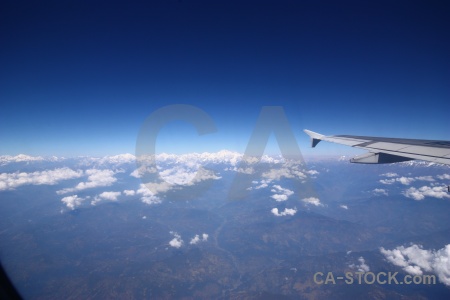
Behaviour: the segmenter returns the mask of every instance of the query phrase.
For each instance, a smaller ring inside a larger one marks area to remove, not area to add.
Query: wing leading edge
[[[370,163],[374,164],[399,162],[417,159],[422,160],[450,165],[450,141],[426,140],[410,139],[392,138],[342,135],[326,136],[306,129],[303,131],[311,137],[311,146],[314,147],[321,141],[331,142],[368,150],[368,153],[352,158],[349,162],[356,163]]]

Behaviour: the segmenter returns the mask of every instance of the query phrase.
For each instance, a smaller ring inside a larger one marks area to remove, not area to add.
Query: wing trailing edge
[[[377,137],[341,135],[326,136],[306,129],[303,131],[311,137],[311,146],[314,147],[321,141],[331,142],[368,150],[368,153],[352,158],[349,162],[356,163],[365,163],[372,164],[393,163],[417,159],[437,163],[446,164],[450,164],[450,141],[410,139],[394,138]]]

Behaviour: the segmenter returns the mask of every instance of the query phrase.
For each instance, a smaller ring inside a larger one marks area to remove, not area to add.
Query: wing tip
[[[302,130],[309,136],[310,136],[311,140],[311,147],[313,148],[321,141],[324,136],[324,135],[312,131],[307,129]]]

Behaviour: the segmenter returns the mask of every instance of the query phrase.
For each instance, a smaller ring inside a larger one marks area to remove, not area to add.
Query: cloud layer
[[[417,189],[413,187],[409,188],[405,191],[403,193],[406,197],[411,198],[415,200],[422,200],[426,197],[431,197],[441,199],[447,198],[450,199],[450,196],[448,192],[446,187],[442,186],[436,186],[432,187],[426,186],[422,186],[422,187]]]
[[[29,173],[24,172],[6,173],[0,173],[0,190],[9,190],[24,185],[54,185],[63,180],[71,179],[76,178],[83,176],[83,171],[77,169],[76,171],[66,167],[62,168],[58,168],[53,170],[38,171]]]
[[[425,272],[433,273],[438,277],[439,281],[450,287],[450,244],[446,245],[445,247],[436,251],[423,249],[421,245],[412,244],[410,247],[399,246],[392,250],[388,250],[382,247],[380,248],[380,252],[385,256],[386,260],[395,265],[401,267],[406,272],[411,275],[421,275]]]
[[[117,173],[115,171],[107,169],[89,169],[84,172],[88,177],[88,181],[78,183],[75,187],[71,188],[67,188],[57,191],[57,194],[64,194],[72,192],[81,191],[86,189],[99,187],[110,186],[118,180],[113,176]]]

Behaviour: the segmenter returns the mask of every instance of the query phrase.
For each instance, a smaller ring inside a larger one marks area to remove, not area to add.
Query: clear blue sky
[[[209,113],[217,124],[218,132],[212,136],[197,137],[192,127],[176,123],[162,131],[158,150],[175,152],[234,150],[243,152],[262,105],[280,105],[284,107],[303,152],[310,153],[307,136],[301,130],[305,128],[327,134],[350,134],[450,140],[449,124],[450,100],[450,5],[445,1],[184,1],[149,1],[145,4],[127,1],[2,1],[0,8],[0,155],[24,153],[38,155],[98,155],[134,152],[136,137],[141,124],[151,112],[166,105],[181,103],[195,105]],[[317,153],[327,154],[331,146],[320,145]]]

